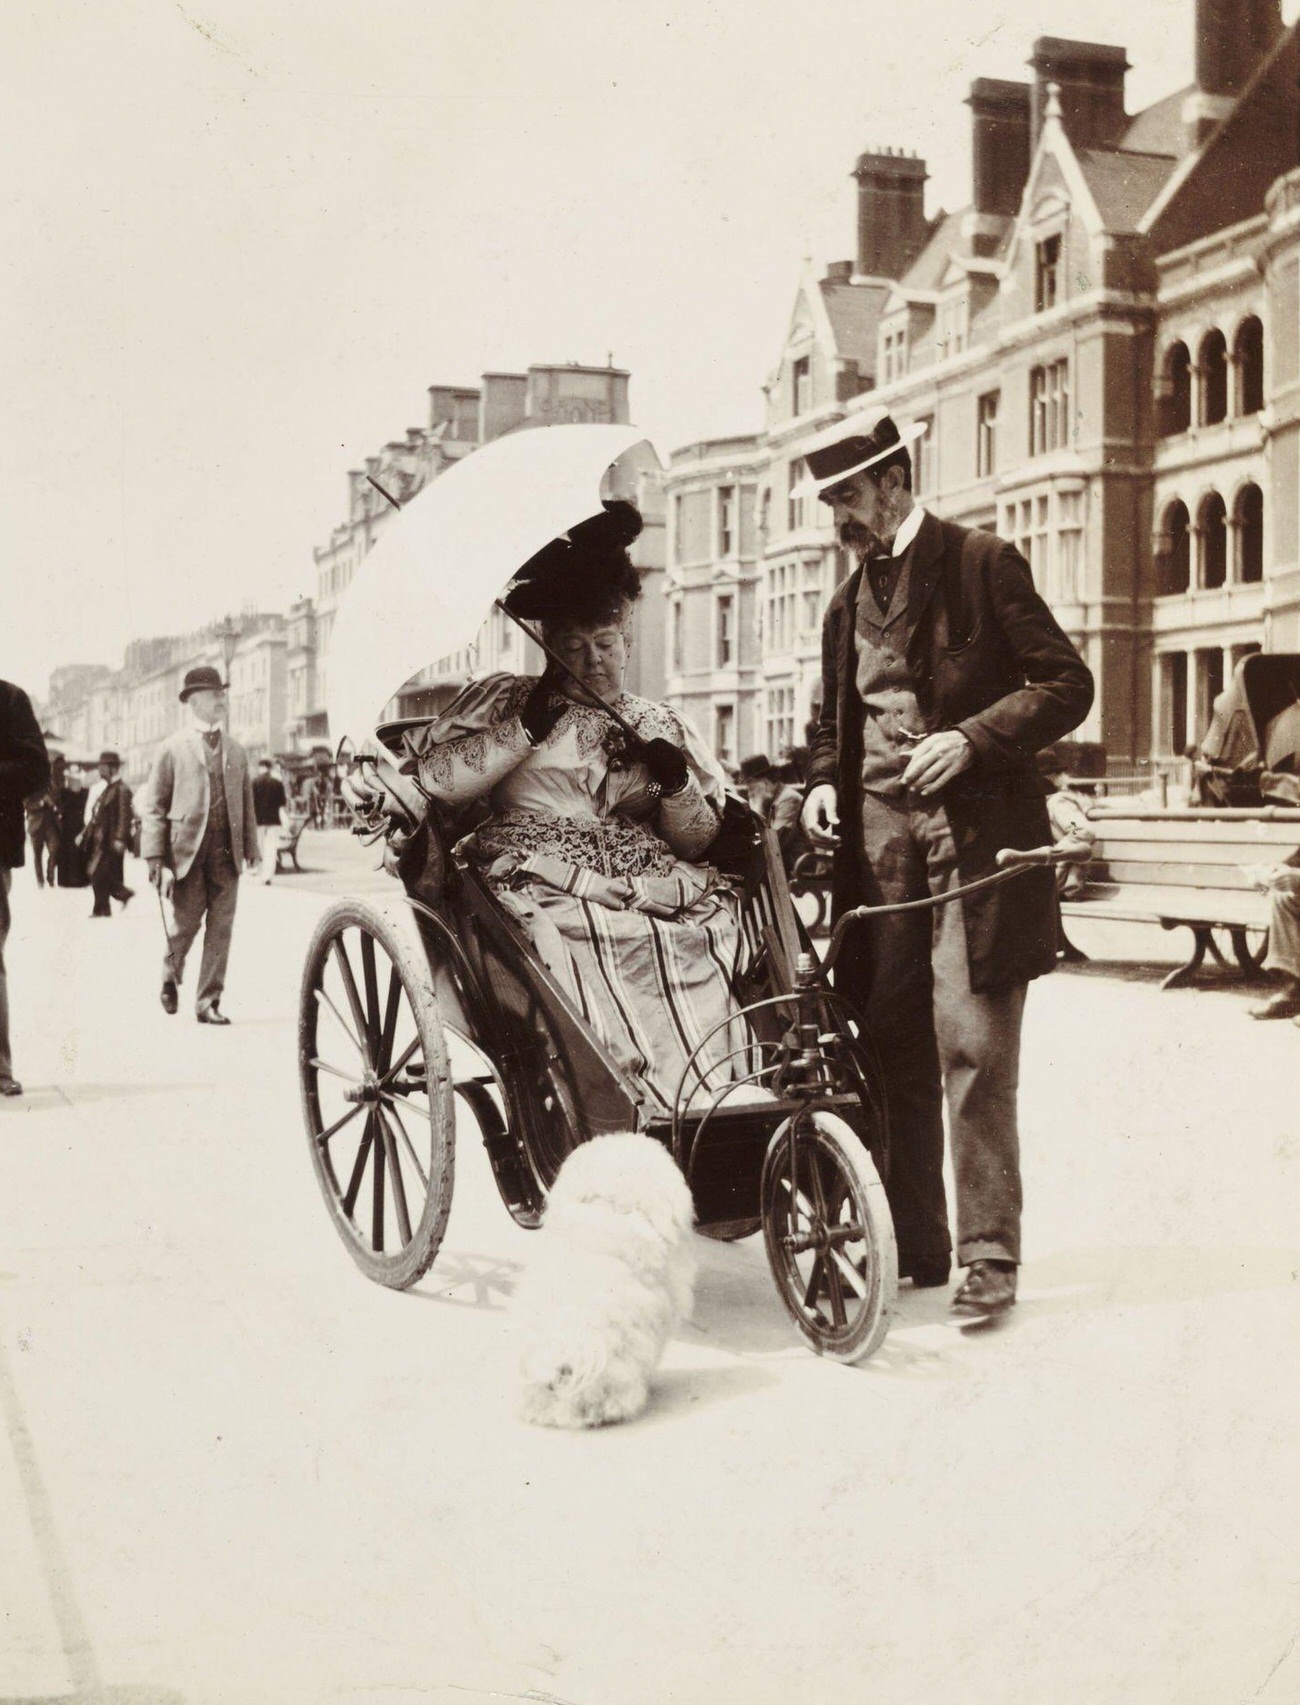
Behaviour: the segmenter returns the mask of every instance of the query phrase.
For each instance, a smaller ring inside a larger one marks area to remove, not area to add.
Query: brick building
[[[1132,115],[1126,110],[1124,49],[1042,36],[1034,45],[1028,82],[978,80],[971,86],[972,198],[967,208],[926,217],[924,161],[885,149],[858,159],[858,257],[802,280],[781,358],[767,386],[767,423],[755,500],[762,586],[758,665],[763,696],[740,749],[775,748],[810,715],[818,691],[820,609],[848,565],[832,540],[827,512],[791,496],[802,472],[801,447],[815,431],[867,402],[929,427],[916,459],[917,495],[938,514],[1012,537],[1030,560],[1039,586],[1097,674],[1098,702],[1081,736],[1101,740],[1116,761],[1172,756],[1203,730],[1211,699],[1236,660],[1251,648],[1300,649],[1300,419],[1300,109],[1296,28],[1284,29],[1276,0],[1196,0],[1197,82]],[[693,460],[676,455],[666,491],[671,506]]]

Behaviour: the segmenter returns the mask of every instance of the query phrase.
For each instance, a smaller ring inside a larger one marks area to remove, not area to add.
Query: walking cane
[[[160,880],[155,887],[164,934],[167,942],[167,961],[170,968],[172,982],[179,987],[180,979],[176,966],[172,934],[168,926],[162,891],[161,874],[160,870]]]

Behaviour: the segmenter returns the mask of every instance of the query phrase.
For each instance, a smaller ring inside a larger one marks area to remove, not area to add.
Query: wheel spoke
[[[366,1124],[362,1139],[359,1145],[351,1177],[342,1201],[343,1211],[351,1220],[364,1173],[366,1162],[373,1140],[373,1121],[368,1110]]]
[[[378,1130],[377,1109],[372,1109],[372,1129],[380,1139],[372,1142],[373,1154],[372,1185],[372,1247],[376,1253],[384,1253],[384,1195],[385,1149],[382,1139],[382,1132]]]
[[[424,1189],[428,1193],[429,1181],[405,1126],[400,1105],[393,1097],[385,1097],[384,1104],[391,1109],[396,1119],[396,1127]]]
[[[362,1103],[356,1103],[327,1129],[318,1134],[315,1139],[318,1146],[324,1147],[341,1128],[357,1116],[362,1110]]]
[[[314,991],[317,999],[324,1002],[333,1014],[342,1029],[359,1053],[364,1057],[365,1050],[357,1036],[343,1017],[339,1010],[323,986],[318,986]]]
[[[367,1041],[363,1051],[367,1064],[373,1067],[373,1059],[370,1051],[366,1019],[361,1003],[353,971],[340,935],[334,937],[332,944],[357,1031]]]
[[[804,1297],[804,1306],[808,1309],[814,1308],[821,1289],[820,1281],[822,1276],[823,1260],[823,1255],[819,1252],[815,1255]]]
[[[401,1171],[397,1147],[393,1132],[382,1108],[378,1107],[375,1112],[380,1128],[401,1240],[404,1246],[411,1242],[412,1233],[404,1182]]]
[[[388,1071],[393,1048],[402,992],[402,983],[395,964],[390,970],[390,980],[376,1069],[381,1076]]]
[[[352,1074],[345,1072],[320,1058],[314,1057],[309,1062],[312,1068],[331,1074],[350,1084],[359,1085],[362,1080]]]
[[[380,1020],[375,947],[375,940],[367,931],[361,931],[360,942],[367,1017],[366,1031],[372,1042],[378,1037],[380,1030]]]
[[[386,1088],[405,1067],[421,1045],[418,1034],[407,1046],[399,1057],[384,1073],[381,1080],[381,1087]]]

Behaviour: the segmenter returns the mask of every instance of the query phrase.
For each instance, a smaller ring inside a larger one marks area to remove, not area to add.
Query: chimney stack
[[[1183,117],[1198,147],[1232,108],[1233,103],[1284,29],[1279,0],[1196,0],[1196,89],[1184,104]]]
[[[1046,113],[1049,84],[1059,85],[1063,126],[1075,148],[1109,147],[1118,142],[1128,124],[1125,108],[1125,75],[1129,68],[1125,48],[1042,36],[1035,43],[1031,65],[1035,74],[1032,96],[1032,145],[1036,147]]]
[[[972,112],[973,204],[977,215],[1015,217],[1028,177],[1031,155],[1031,91],[1028,83],[982,78],[973,81],[968,102]]]
[[[925,160],[888,149],[861,154],[853,174],[858,184],[858,274],[899,279],[919,254],[927,238],[928,228],[924,213],[924,187],[927,176]]]

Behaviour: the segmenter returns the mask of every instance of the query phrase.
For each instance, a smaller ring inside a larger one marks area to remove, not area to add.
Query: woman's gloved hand
[[[559,672],[548,666],[521,707],[519,716],[525,731],[534,745],[542,743],[553,729],[566,709],[566,702],[559,694]]]
[[[635,754],[645,765],[654,781],[659,784],[663,796],[668,797],[680,792],[686,785],[689,775],[687,761],[681,749],[666,739],[657,738],[641,744]]]

